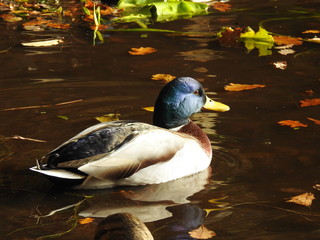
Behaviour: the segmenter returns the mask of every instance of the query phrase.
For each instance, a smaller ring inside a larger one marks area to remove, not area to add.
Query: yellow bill
[[[222,112],[229,111],[230,109],[230,107],[229,106],[219,102],[215,101],[211,99],[207,96],[206,97],[206,102],[204,106],[202,107],[208,110],[210,110]]]

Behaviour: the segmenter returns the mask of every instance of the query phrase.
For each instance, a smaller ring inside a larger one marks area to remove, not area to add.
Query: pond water
[[[109,32],[104,43],[92,45],[92,32],[86,28],[73,28],[63,31],[51,30],[36,32],[22,30],[9,23],[1,22],[0,50],[10,49],[0,54],[1,87],[0,94],[1,109],[45,105],[51,106],[0,111],[1,142],[0,147],[0,177],[1,239],[35,239],[42,236],[63,233],[58,239],[92,239],[97,223],[108,214],[130,211],[145,221],[155,239],[192,239],[188,232],[202,225],[216,233],[215,239],[283,239],[320,239],[320,192],[312,187],[320,183],[320,127],[306,118],[320,119],[320,106],[300,107],[299,101],[308,98],[320,98],[320,55],[319,44],[305,42],[301,45],[293,47],[295,54],[281,55],[276,49],[272,49],[272,55],[259,57],[257,49],[248,53],[243,44],[233,48],[223,47],[210,37],[186,36],[163,33]],[[151,80],[151,76],[158,73],[166,73],[178,76],[191,76],[201,81],[209,96],[230,105],[231,111],[223,113],[202,112],[193,116],[193,120],[205,130],[213,144],[212,173],[208,171],[183,179],[160,185],[121,189],[110,189],[95,191],[77,191],[69,189],[59,189],[44,177],[28,170],[42,156],[83,129],[96,123],[95,117],[110,113],[120,113],[120,119],[132,119],[151,123],[152,113],[141,108],[152,106],[163,84]],[[319,17],[302,19],[304,12],[319,12],[320,6],[318,1],[289,0],[285,1],[251,0],[235,0],[229,2],[236,11],[218,13],[164,23],[155,23],[151,27],[181,31],[215,32],[225,26],[235,27],[250,26],[257,31],[260,20],[282,18],[263,23],[266,29],[274,33],[301,37],[304,30],[320,29]],[[20,43],[38,39],[64,37],[63,45],[46,47],[22,47]],[[265,88],[236,92],[225,91],[224,86],[230,83],[265,84]],[[292,197],[306,192],[315,194],[315,199],[310,207],[285,202]],[[128,56],[131,47],[149,46],[158,49],[156,53],[143,56]],[[297,130],[277,124],[282,120],[298,120],[308,125]],[[93,223],[75,226],[77,218],[94,217]],[[288,67],[284,70],[275,68],[272,63],[285,60]],[[39,142],[10,138],[16,135],[47,141]],[[46,217],[37,217],[65,207],[66,209]],[[296,21],[283,16],[300,16]],[[75,100],[82,100],[64,105],[54,105]],[[288,10],[295,10],[295,15],[290,15]]]

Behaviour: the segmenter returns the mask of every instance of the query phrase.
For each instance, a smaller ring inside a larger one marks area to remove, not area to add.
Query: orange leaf
[[[304,124],[298,121],[290,120],[281,120],[283,121],[279,121],[278,123],[283,126],[288,126],[292,128],[306,127],[309,125],[305,124]]]
[[[2,18],[7,22],[17,22],[23,20],[21,17],[18,17],[12,14],[2,14],[1,16],[0,14],[1,18]]]
[[[206,228],[205,226],[201,225],[200,227],[189,232],[189,234],[192,238],[199,239],[209,239],[217,235],[216,234],[216,233]]]
[[[141,109],[143,109],[150,112],[154,112],[154,107],[152,106],[150,107],[145,107]]]
[[[169,82],[176,78],[177,77],[169,74],[154,74],[151,79],[157,81],[164,81],[162,82],[167,83]]]
[[[310,96],[312,96],[314,93],[315,92],[311,89],[307,90],[304,92]]]
[[[237,84],[231,83],[223,88],[227,91],[239,91],[248,90],[252,89],[265,87],[267,85],[253,84]]]
[[[300,45],[304,42],[301,41],[301,38],[296,38],[284,36],[273,36],[274,41],[279,45],[290,45],[288,44]]]
[[[312,98],[314,99],[310,99],[300,100],[300,107],[306,107],[311,106],[320,105],[320,98]]]
[[[92,222],[95,220],[92,218],[87,217],[89,218],[80,219],[78,220],[79,224],[87,224]]]
[[[311,118],[306,118],[309,120],[314,122],[315,124],[320,125],[320,120],[315,119]]]
[[[139,48],[131,48],[131,51],[129,51],[129,54],[134,55],[144,55],[152,53],[158,51],[154,48],[150,47],[141,47]]]
[[[226,3],[218,2],[214,2],[212,6],[214,6],[212,7],[218,11],[223,12],[225,12],[231,9],[231,5]]]
[[[292,202],[300,205],[307,206],[307,207],[311,206],[313,200],[315,199],[314,194],[310,193],[306,193],[296,196],[292,197],[291,199],[286,201],[287,202]]]

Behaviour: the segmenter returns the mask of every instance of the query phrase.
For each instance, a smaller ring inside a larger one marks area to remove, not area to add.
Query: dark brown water
[[[217,234],[216,239],[262,239],[267,240],[320,239],[320,193],[312,187],[320,182],[320,126],[308,121],[308,117],[320,120],[320,106],[300,108],[298,102],[304,98],[320,98],[320,55],[319,44],[306,42],[299,46],[294,46],[295,54],[281,56],[275,49],[270,56],[260,57],[255,49],[248,54],[244,47],[224,48],[208,37],[187,37],[158,33],[148,33],[146,37],[141,37],[141,33],[119,32],[110,33],[105,43],[92,46],[91,32],[84,28],[62,31],[30,32],[15,28],[14,24],[1,23],[0,51],[12,47],[9,51],[0,53],[1,86],[0,91],[1,109],[39,105],[50,105],[80,99],[81,102],[58,106],[0,112],[0,181],[1,239],[35,239],[42,236],[65,232],[72,228],[77,218],[94,217],[95,222],[85,225],[79,225],[58,239],[92,239],[94,229],[101,218],[112,213],[130,211],[144,220],[156,239],[192,239],[187,233],[202,224]],[[28,170],[43,155],[85,128],[96,123],[95,117],[110,113],[121,113],[120,118],[151,122],[152,113],[144,111],[141,107],[152,106],[162,84],[149,80],[155,73],[167,73],[177,76],[191,76],[201,81],[210,96],[231,106],[231,111],[219,114],[205,112],[196,114],[193,118],[206,132],[212,141],[214,148],[211,177],[209,172],[161,185],[126,189],[126,195],[118,189],[95,191],[78,191],[57,189],[45,178]],[[231,1],[232,7],[243,11],[222,13],[154,25],[151,27],[184,31],[216,31],[225,26],[250,26],[256,30],[260,20],[288,16],[288,10],[295,10],[319,13],[320,5],[315,1]],[[269,31],[299,37],[304,30],[320,29],[319,17],[269,21],[263,24]],[[47,37],[64,37],[63,45],[41,48],[23,47],[18,43]],[[229,83],[264,84],[268,87],[242,92],[226,92],[223,87]],[[316,198],[310,208],[285,201],[292,197],[306,192],[314,193]],[[144,56],[128,56],[128,49],[142,46],[152,46],[159,52]],[[279,126],[276,122],[289,119],[306,123],[309,127],[296,130]],[[48,141],[46,143],[9,139],[15,135]],[[286,70],[275,69],[270,63],[287,60],[288,66]],[[69,205],[73,206],[47,217],[37,218],[34,215],[44,215]],[[311,97],[305,92],[310,89],[314,92]],[[203,209],[212,209],[207,216]],[[67,116],[67,121],[57,116]],[[293,16],[306,16],[302,13]],[[80,203],[78,208],[72,204]]]

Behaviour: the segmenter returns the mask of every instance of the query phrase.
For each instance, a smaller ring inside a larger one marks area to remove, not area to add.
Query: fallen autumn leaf
[[[238,84],[230,83],[230,84],[225,86],[224,89],[227,91],[239,91],[248,90],[252,89],[265,87],[267,85],[253,84]]]
[[[196,229],[193,230],[189,232],[189,234],[192,238],[199,239],[209,239],[215,236],[216,236],[216,234],[215,232],[210,230],[204,226],[202,225]]]
[[[177,77],[169,74],[154,74],[151,79],[157,81],[164,81],[162,82],[167,83],[169,82],[176,78]]]
[[[315,119],[311,118],[306,118],[309,120],[314,122],[315,124],[320,125],[320,120]]]
[[[142,47],[138,48],[131,48],[131,52],[130,50],[129,53],[131,55],[145,55],[158,51],[154,48],[150,47]]]
[[[320,98],[315,98],[311,99],[308,99],[300,100],[300,107],[306,107],[311,106],[320,105]]]
[[[277,123],[283,126],[288,126],[292,128],[306,127],[309,125],[305,124],[304,124],[298,121],[290,120],[284,120],[280,121]]]
[[[311,206],[313,200],[315,199],[314,194],[310,193],[305,193],[297,196],[295,196],[285,202],[292,202],[300,205],[307,206],[307,207]]]

